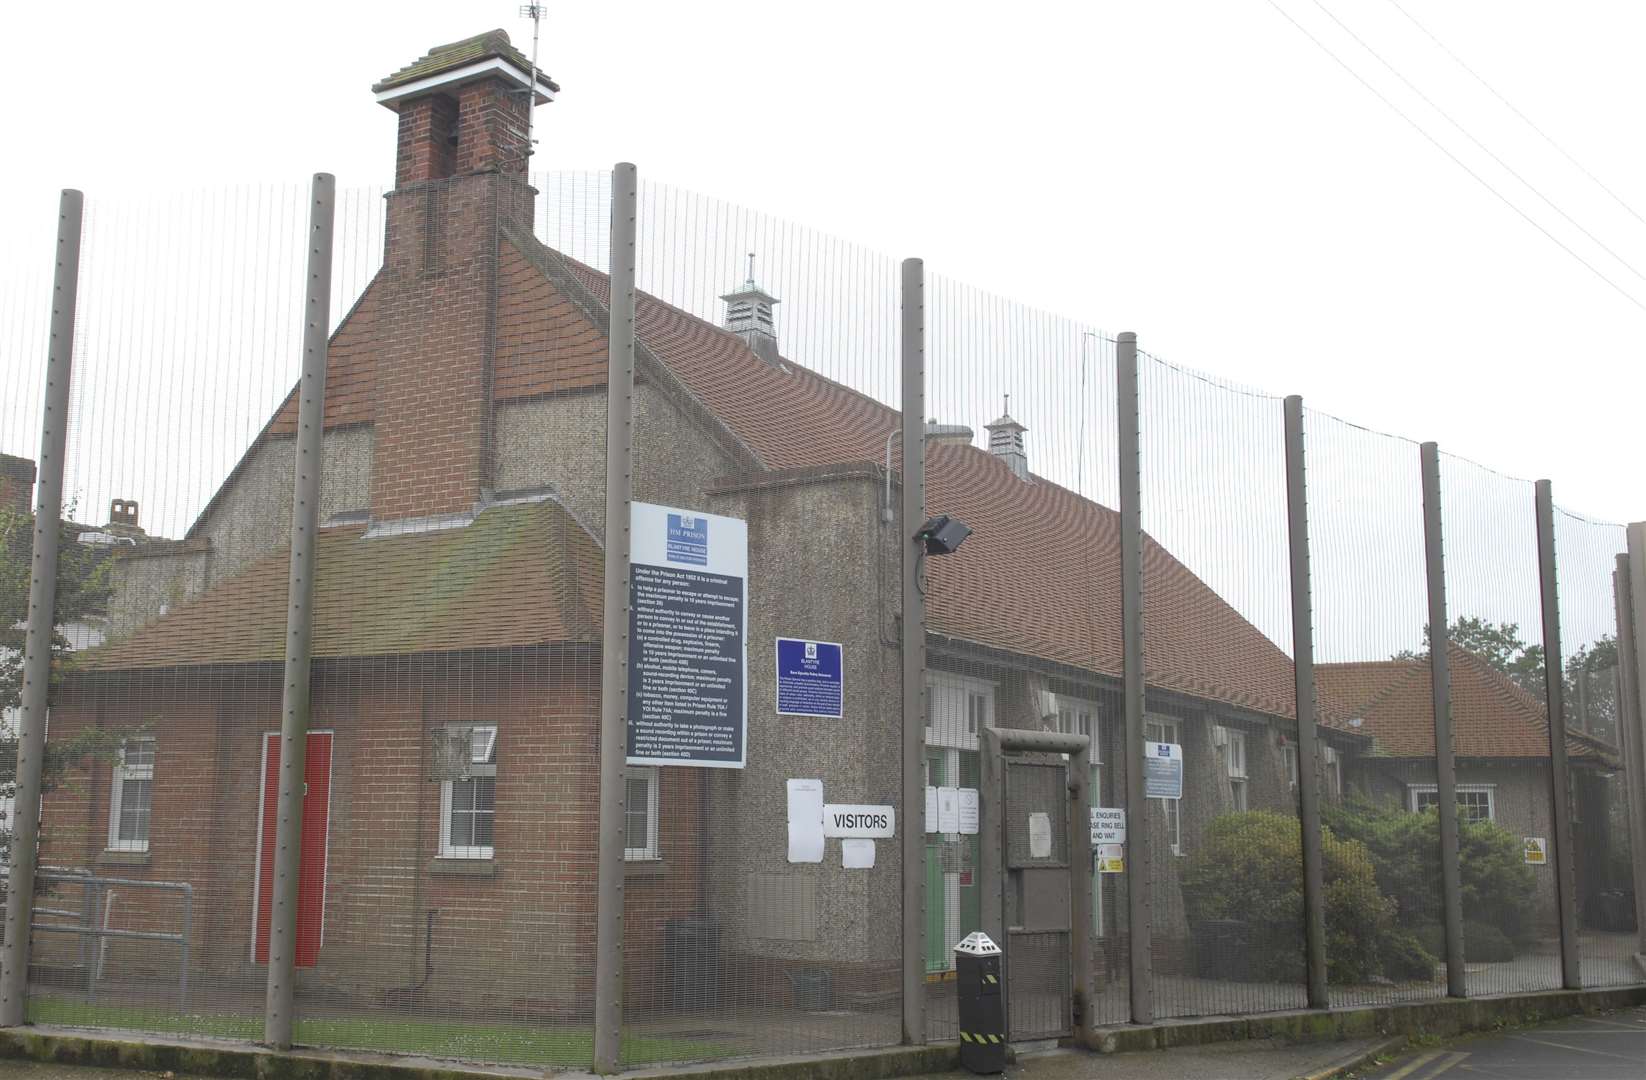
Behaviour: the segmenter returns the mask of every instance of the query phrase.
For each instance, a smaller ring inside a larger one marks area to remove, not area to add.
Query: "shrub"
[[[1224,815],[1210,822],[1202,843],[1187,861],[1182,881],[1187,918],[1192,926],[1218,920],[1238,920],[1247,927],[1247,970],[1255,980],[1298,981],[1304,966],[1301,833],[1297,819],[1270,812],[1256,811]],[[1435,961],[1413,938],[1395,927],[1395,905],[1379,893],[1372,859],[1363,844],[1327,833],[1323,834],[1328,975],[1333,982],[1364,982],[1394,965],[1404,978],[1417,969],[1428,975]]]
[[[1498,929],[1492,925],[1474,920],[1465,920],[1463,928],[1465,961],[1469,963],[1491,963],[1512,960],[1515,954],[1514,944]],[[1445,956],[1445,936],[1443,926],[1437,923],[1425,923],[1414,929],[1414,935],[1424,948],[1438,957]]]
[[[1376,803],[1363,799],[1350,799],[1346,804],[1323,806],[1323,819],[1327,829],[1364,844],[1374,862],[1379,889],[1396,903],[1401,921],[1409,925],[1417,921],[1436,923],[1442,912],[1439,822],[1438,812],[1410,813],[1392,801]],[[1462,907],[1471,919],[1491,927],[1512,943],[1525,941],[1529,933],[1536,886],[1535,874],[1524,863],[1519,839],[1493,822],[1460,823]]]

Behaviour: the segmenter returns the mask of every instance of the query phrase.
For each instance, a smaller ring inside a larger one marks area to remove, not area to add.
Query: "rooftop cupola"
[[[756,354],[769,363],[777,365],[780,361],[774,323],[773,308],[779,301],[757,285],[754,278],[754,254],[750,252],[748,277],[740,288],[720,297],[726,303],[725,328],[743,339]]]
[[[1001,417],[985,426],[989,433],[989,452],[1004,462],[1018,478],[1026,480],[1029,475],[1024,435],[1027,429],[1009,414],[1009,394],[1006,394],[1005,410]]]

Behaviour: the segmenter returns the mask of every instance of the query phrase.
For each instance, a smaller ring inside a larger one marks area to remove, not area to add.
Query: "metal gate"
[[[1092,910],[1089,778],[1090,742],[1086,735],[986,726],[980,733],[982,924],[1004,950],[1007,1038],[1015,1042],[1086,1035],[1093,989],[1089,963],[1072,961],[1089,953]]]
[[[1070,965],[1072,942],[1072,871],[1069,829],[1069,780],[1067,764],[1060,760],[1029,760],[1007,756],[1004,761],[1004,802],[1001,833],[1003,846],[1006,984],[1008,988],[1008,1033],[1014,1041],[1054,1038],[1073,1034]]]

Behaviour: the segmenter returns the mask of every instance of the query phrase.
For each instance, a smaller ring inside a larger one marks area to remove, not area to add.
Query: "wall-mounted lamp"
[[[972,529],[960,520],[944,515],[931,517],[916,533],[912,539],[924,542],[926,553],[930,555],[944,555],[954,553],[971,533]]]

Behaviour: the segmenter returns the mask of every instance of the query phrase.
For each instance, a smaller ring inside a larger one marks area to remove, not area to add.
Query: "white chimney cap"
[[[954,951],[958,953],[983,956],[988,955],[1001,955],[1001,950],[983,931],[974,931],[962,941],[956,945]]]

